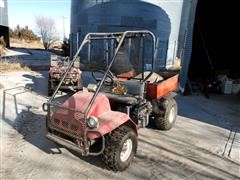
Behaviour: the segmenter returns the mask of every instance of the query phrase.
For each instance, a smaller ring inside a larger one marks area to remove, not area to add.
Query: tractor
[[[102,155],[102,160],[110,170],[117,171],[123,171],[130,165],[137,151],[138,141],[138,134],[139,128],[147,127],[150,123],[154,123],[156,127],[161,130],[168,130],[172,128],[177,118],[177,104],[175,100],[173,91],[177,88],[178,82],[178,74],[168,76],[160,75],[160,73],[154,72],[157,55],[157,41],[155,36],[151,31],[145,30],[139,31],[112,32],[104,33],[90,33],[86,35],[53,94],[47,102],[43,104],[43,110],[47,112],[46,122],[47,132],[46,138],[69,149],[79,152],[82,156],[95,155]],[[105,66],[91,66],[89,71],[94,83],[90,83],[83,89],[73,94],[58,96],[57,91],[61,86],[71,68],[85,46],[92,47],[96,41],[97,49],[103,49],[105,53],[112,53],[108,57],[109,61],[105,62]],[[130,42],[133,44],[135,40],[134,49],[137,49],[139,54],[137,57],[135,52],[135,63],[130,63],[133,56],[127,57],[123,47],[131,48]],[[103,48],[99,47],[101,41],[105,42],[109,41],[111,48]],[[143,56],[146,51],[148,56]],[[149,47],[150,52],[145,50]]]

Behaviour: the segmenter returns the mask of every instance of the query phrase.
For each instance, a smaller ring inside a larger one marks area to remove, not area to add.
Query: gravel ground
[[[165,132],[149,128],[141,129],[139,135],[139,144],[137,154],[132,164],[126,171],[115,173],[106,169],[104,165],[101,161],[101,157],[83,157],[74,152],[58,146],[45,138],[45,113],[41,110],[42,103],[47,100],[47,72],[17,72],[1,74],[0,81],[4,88],[0,90],[1,118],[1,131],[0,136],[1,144],[1,158],[0,179],[100,179],[240,179],[240,173],[240,96],[211,96],[209,100],[201,96],[177,97],[179,108],[179,113],[176,125],[172,130]]]

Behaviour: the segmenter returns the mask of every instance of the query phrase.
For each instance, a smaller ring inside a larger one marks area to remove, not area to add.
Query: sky
[[[36,30],[35,17],[40,16],[48,17],[52,18],[55,22],[58,33],[60,38],[63,38],[63,29],[65,29],[65,34],[67,38],[69,36],[70,28],[70,8],[71,0],[8,0],[8,5],[9,27],[14,28],[19,24],[21,28],[27,26],[36,33]]]

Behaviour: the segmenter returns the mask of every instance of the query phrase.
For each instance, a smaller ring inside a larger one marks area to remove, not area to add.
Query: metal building
[[[188,79],[188,73],[189,65],[191,58],[192,52],[193,36],[193,32],[194,28],[196,11],[198,3],[198,0],[194,0],[190,1],[185,1],[184,3],[182,15],[181,19],[181,23],[179,37],[179,45],[180,43],[179,50],[179,54],[181,54],[182,64],[182,66],[180,74],[180,80],[179,87],[182,92],[184,92],[185,88],[185,85]]]
[[[3,36],[6,43],[6,46],[9,47],[9,34],[8,19],[8,7],[7,0],[0,0],[0,37]]]
[[[119,31],[143,29],[146,29],[154,32],[158,39],[158,57],[156,66],[158,70],[165,67],[169,68],[173,65],[176,58],[183,55],[180,51],[183,49],[187,34],[185,33],[188,26],[188,19],[191,9],[191,5],[193,1],[189,0],[136,0],[72,0],[71,9],[71,28],[70,33],[71,45],[70,44],[71,54],[74,54],[85,34],[89,32],[102,32],[106,31],[110,32]]]

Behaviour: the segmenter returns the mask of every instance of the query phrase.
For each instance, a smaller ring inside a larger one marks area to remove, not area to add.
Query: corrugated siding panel
[[[187,29],[188,29],[186,36],[186,41],[184,49],[183,57],[182,62],[182,67],[180,77],[180,90],[183,91],[184,91],[185,86],[187,79],[188,69],[191,58],[192,50],[192,45],[193,31],[195,19],[196,10],[197,6],[198,0],[192,0],[191,10],[190,11],[188,23]]]

